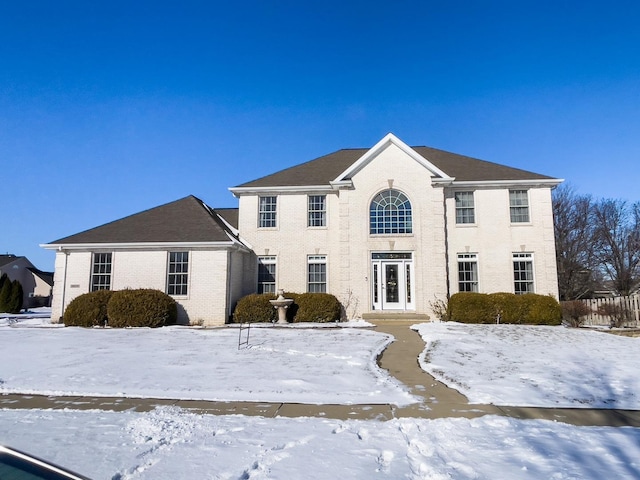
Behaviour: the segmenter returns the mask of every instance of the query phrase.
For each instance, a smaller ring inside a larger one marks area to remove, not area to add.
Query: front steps
[[[426,322],[430,321],[430,316],[426,314],[421,314],[413,312],[403,312],[382,311],[362,313],[362,319],[369,321],[405,321]]]

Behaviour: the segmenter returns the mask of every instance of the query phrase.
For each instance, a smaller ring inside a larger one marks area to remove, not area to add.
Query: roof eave
[[[271,193],[275,194],[284,193],[303,193],[330,192],[334,190],[331,184],[327,185],[312,185],[290,186],[275,186],[253,187],[230,187],[229,191],[236,197],[243,195],[267,194]]]
[[[534,179],[512,180],[499,180],[477,181],[454,181],[450,183],[452,187],[487,188],[492,187],[502,188],[510,186],[548,187],[553,188],[562,183],[564,179],[549,178],[545,179]]]
[[[235,239],[230,239],[229,241],[201,242],[137,242],[115,243],[62,243],[40,244],[40,247],[49,250],[61,251],[106,249],[117,250],[136,250],[190,248],[198,248],[225,249],[237,247],[246,248],[243,244]]]

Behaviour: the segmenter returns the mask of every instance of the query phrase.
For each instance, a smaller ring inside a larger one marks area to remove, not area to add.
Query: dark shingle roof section
[[[238,224],[239,208],[216,208],[215,211],[218,214],[227,222],[236,229],[238,228]]]
[[[211,208],[194,196],[189,196],[182,199],[153,208],[95,228],[51,242],[52,245],[59,244],[87,244],[148,243],[209,242],[230,242],[226,227]]]
[[[344,149],[295,166],[291,167],[253,181],[248,182],[240,185],[237,187],[260,187],[325,185],[333,180],[366,153],[368,149]]]
[[[239,188],[327,185],[364,155],[369,149],[344,149],[307,162],[237,186]],[[554,178],[543,175],[437,149],[422,146],[412,148],[438,168],[457,181],[550,180]]]
[[[456,154],[433,148],[432,147],[411,147],[418,153],[451,177],[455,177],[456,181],[483,181],[536,180],[550,180],[554,178],[543,175],[499,164],[462,155]]]
[[[18,257],[12,254],[4,254],[0,255],[0,267],[6,265],[15,261],[21,257]]]

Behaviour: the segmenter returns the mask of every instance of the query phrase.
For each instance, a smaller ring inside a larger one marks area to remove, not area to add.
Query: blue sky
[[[636,2],[542,1],[340,1],[112,1],[0,2],[0,182],[3,201],[0,228],[0,252],[27,256],[39,268],[52,271],[54,254],[37,246],[194,193],[213,207],[237,206],[227,188],[342,148],[371,147],[389,131],[410,145],[426,145],[566,179],[581,193],[637,201],[640,151],[640,7]]]

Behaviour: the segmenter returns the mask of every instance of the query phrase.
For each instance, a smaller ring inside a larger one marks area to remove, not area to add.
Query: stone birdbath
[[[293,299],[288,298],[284,298],[284,290],[280,289],[278,291],[278,297],[274,300],[270,300],[270,302],[278,312],[278,324],[287,324],[286,313],[286,309],[293,303]]]

